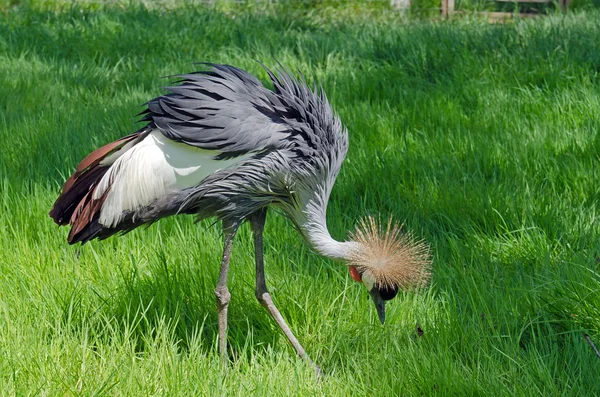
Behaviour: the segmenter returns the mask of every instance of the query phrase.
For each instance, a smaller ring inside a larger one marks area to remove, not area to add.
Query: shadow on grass
[[[146,352],[156,348],[157,344],[164,343],[174,345],[179,352],[185,353],[192,349],[208,354],[217,352],[218,321],[214,291],[215,285],[211,274],[194,273],[186,264],[167,263],[166,257],[156,259],[148,275],[140,276],[135,269],[130,274],[122,274],[122,282],[112,294],[100,297],[100,302],[97,307],[92,307],[83,292],[72,291],[61,299],[63,327],[77,334],[85,329],[88,335],[104,344],[114,344],[117,340],[130,344],[136,352]],[[278,344],[281,334],[275,323],[254,297],[253,287],[238,283],[230,283],[229,287],[232,297],[229,307],[228,345],[230,358],[234,360],[241,355],[247,355]],[[218,269],[218,264],[211,263],[206,265]],[[204,264],[197,264],[193,269],[203,268]]]

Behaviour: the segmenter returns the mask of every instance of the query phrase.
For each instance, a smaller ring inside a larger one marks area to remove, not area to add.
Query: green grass
[[[497,25],[471,19],[442,23],[404,20],[392,12],[354,13],[339,7],[317,9],[245,8],[241,6],[145,8],[127,3],[104,8],[94,3],[82,7],[35,5],[6,6],[0,10],[0,395],[418,395],[561,395],[588,396],[600,394],[600,361],[582,335],[588,334],[600,345],[600,167],[600,12],[591,12]],[[133,131],[140,106],[169,82],[159,77],[193,70],[193,61],[225,62],[245,68],[267,80],[256,59],[273,66],[273,57],[320,80],[351,135],[350,150],[331,197],[327,220],[334,236],[341,240],[363,214],[391,214],[431,244],[434,261],[432,286],[423,291],[404,294],[388,305],[388,322],[382,328],[363,288],[351,281],[345,267],[315,255],[281,216],[271,213],[266,228],[266,271],[274,299],[307,351],[329,375],[320,383],[299,358],[255,299],[251,234],[245,226],[236,240],[230,277],[230,341],[232,362],[227,371],[221,367],[215,343],[217,330],[214,294],[221,248],[219,228],[184,217],[164,220],[124,236],[80,246],[67,246],[67,230],[56,227],[47,215],[61,184],[81,158],[97,146]],[[417,323],[425,333],[417,337]]]

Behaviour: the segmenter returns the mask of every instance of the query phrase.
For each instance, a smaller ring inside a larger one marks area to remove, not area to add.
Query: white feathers
[[[250,154],[226,160],[214,160],[220,152],[201,149],[167,139],[159,130],[154,130],[143,140],[131,148],[124,148],[104,160],[104,164],[112,164],[111,168],[103,177],[94,193],[94,199],[98,199],[107,194],[100,213],[99,223],[107,227],[113,227],[117,225],[126,211],[132,211],[146,206],[170,192],[196,186],[205,178],[218,170],[223,169],[248,158]]]

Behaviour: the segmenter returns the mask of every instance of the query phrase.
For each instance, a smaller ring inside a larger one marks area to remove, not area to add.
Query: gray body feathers
[[[79,239],[75,235],[70,242],[86,241],[92,238],[104,238],[118,231],[126,231],[166,216],[181,213],[195,213],[200,219],[214,216],[239,222],[252,213],[269,205],[276,205],[290,217],[307,238],[320,232],[326,233],[325,215],[328,198],[347,151],[348,143],[347,133],[333,112],[323,92],[309,89],[304,81],[299,81],[285,71],[267,72],[274,86],[273,91],[267,88],[257,79],[246,72],[232,66],[211,64],[209,70],[179,76],[178,85],[167,88],[169,93],[149,101],[142,120],[149,123],[140,132],[159,131],[169,141],[181,143],[211,154],[211,161],[231,164],[208,175],[197,184],[177,189],[166,189],[163,195],[137,208],[127,208],[114,224],[102,224],[101,219],[103,191],[92,193],[94,211],[88,211],[88,219],[78,221],[71,216],[71,224],[86,222],[85,238]],[[101,185],[110,194],[111,179],[107,176]],[[112,158],[124,155],[116,150],[108,154]],[[90,193],[100,182],[89,186]],[[119,166],[137,166],[123,162]],[[61,219],[69,218],[63,214]]]
[[[221,218],[243,219],[251,213],[272,203],[283,209],[299,226],[312,216],[305,211],[322,211],[323,220],[330,191],[347,151],[348,143],[347,134],[332,110],[323,92],[317,93],[283,71],[276,75],[268,70],[275,91],[269,90],[247,72],[229,66],[215,65],[213,71],[183,76],[182,85],[168,89],[174,93],[160,97],[149,103],[148,115],[168,138],[206,149],[218,149],[221,157],[234,156],[251,152],[253,156],[234,167],[222,170],[208,177],[198,186],[179,193],[177,202],[182,199],[180,211],[196,213],[202,218],[215,215]],[[173,117],[174,112],[168,113],[169,106],[175,107],[184,118]],[[165,110],[158,113],[152,109]]]

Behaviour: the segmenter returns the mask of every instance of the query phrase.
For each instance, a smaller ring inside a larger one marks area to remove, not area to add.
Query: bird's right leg
[[[223,220],[224,247],[219,278],[215,291],[218,314],[219,340],[219,352],[223,362],[227,362],[227,318],[228,306],[231,296],[227,286],[230,257],[234,238],[238,227],[237,223]]]
[[[262,209],[252,214],[249,218],[254,236],[255,251],[256,271],[256,289],[255,294],[261,305],[267,309],[296,351],[299,356],[311,364],[314,368],[318,377],[322,375],[321,369],[313,362],[290,329],[274,303],[267,288],[264,271],[263,248],[263,233],[266,216],[266,209]]]

